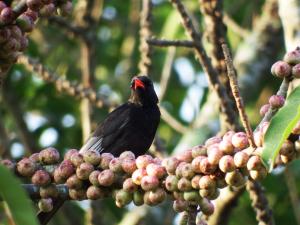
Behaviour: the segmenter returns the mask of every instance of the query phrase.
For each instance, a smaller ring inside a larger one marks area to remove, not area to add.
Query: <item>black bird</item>
[[[82,153],[89,150],[95,150],[101,153],[108,152],[112,153],[114,156],[118,156],[124,151],[132,151],[137,156],[144,154],[150,147],[155,135],[160,119],[160,112],[158,106],[158,99],[154,89],[152,81],[146,76],[135,76],[131,82],[131,95],[128,101],[111,112],[103,122],[99,124],[95,131],[79,151]],[[54,202],[54,206],[52,211],[47,213],[42,212],[38,214],[38,217],[41,225],[46,225],[63,203],[65,200],[59,199]]]
[[[110,152],[115,156],[119,156],[124,151],[128,150],[133,152],[136,156],[144,154],[149,148],[154,138],[160,119],[160,112],[157,105],[158,99],[154,89],[152,81],[146,76],[137,76],[132,79],[131,86],[132,92],[128,102],[118,107],[108,115],[106,119],[99,125],[93,134],[88,140],[85,145],[81,148],[80,152],[82,153],[89,150],[95,150],[101,153],[106,152]]]

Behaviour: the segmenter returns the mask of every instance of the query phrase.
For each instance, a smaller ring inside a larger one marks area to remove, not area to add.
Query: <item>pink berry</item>
[[[291,73],[291,66],[286,62],[282,61],[278,61],[272,65],[271,69],[271,73],[275,76],[279,77],[280,78],[288,77]]]
[[[285,98],[283,96],[279,95],[272,95],[269,99],[269,103],[272,108],[279,108],[283,106],[285,102]]]
[[[234,147],[241,149],[247,148],[249,145],[248,139],[247,135],[243,132],[237,132],[239,133],[235,133],[232,137],[232,143]]]
[[[261,106],[260,110],[260,114],[261,116],[265,116],[265,114],[269,111],[270,107],[270,104],[266,104],[262,106]]]

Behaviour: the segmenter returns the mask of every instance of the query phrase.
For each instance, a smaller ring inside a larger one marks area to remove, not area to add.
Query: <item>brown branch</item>
[[[219,99],[221,107],[221,112],[225,115],[227,124],[237,125],[236,120],[235,113],[230,102],[231,102],[225,88],[220,82],[217,72],[213,67],[210,60],[205,51],[201,41],[201,36],[196,30],[193,24],[191,19],[188,15],[185,8],[180,0],[170,0],[173,5],[177,10],[179,12],[182,19],[183,25],[185,29],[194,43],[195,46],[194,49],[196,53],[196,56],[201,64],[209,82],[210,86],[216,93]]]
[[[146,40],[151,37],[151,30],[152,8],[152,4],[151,0],[143,0],[142,3],[142,10],[140,16],[140,44],[139,49],[141,57],[140,55],[140,61],[138,66],[140,71],[140,74],[145,75],[149,75],[151,64],[151,53],[152,49],[150,45],[148,44]]]
[[[90,100],[93,104],[94,105],[99,108],[106,107],[112,107],[116,106],[116,103],[109,101],[103,96],[99,95],[96,91],[91,88],[84,88],[80,85],[76,84],[74,84],[64,78],[61,77],[54,73],[49,70],[36,60],[32,59],[29,57],[22,55],[19,59],[19,63],[20,63],[24,64],[27,69],[33,73],[37,75],[45,81],[49,83],[54,83],[56,88],[60,92],[64,92],[72,96],[77,97],[80,99],[86,98]]]
[[[256,218],[260,225],[273,225],[275,224],[273,218],[272,211],[269,207],[268,202],[264,193],[264,192],[263,188],[259,182],[251,180],[249,180],[248,182],[247,180],[246,188],[249,194],[249,196],[252,202],[252,206],[254,209],[256,213]]]
[[[10,141],[7,131],[4,126],[2,121],[0,121],[0,156],[3,157],[9,157],[10,155],[10,150],[9,152],[10,145]]]
[[[253,134],[247,114],[246,114],[244,105],[242,97],[241,97],[238,85],[236,73],[233,64],[231,56],[229,50],[228,46],[226,44],[222,44],[223,53],[224,53],[228,76],[229,77],[230,85],[236,104],[242,123],[247,135],[250,145],[253,149],[256,147],[253,137]]]
[[[169,40],[153,38],[150,38],[146,40],[149,45],[151,45],[159,47],[169,47],[173,46],[178,47],[183,47],[192,48],[194,47],[194,43],[192,41],[186,40]]]

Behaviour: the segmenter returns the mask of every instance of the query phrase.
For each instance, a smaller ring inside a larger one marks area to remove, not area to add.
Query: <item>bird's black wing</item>
[[[117,107],[117,108],[109,114],[107,118],[99,125],[93,134],[87,141],[80,150],[80,152],[84,152],[91,149],[95,150],[99,152],[102,152],[108,144],[112,144],[111,143],[107,143],[107,140],[111,140],[108,142],[112,142],[113,140],[117,140],[120,135],[124,132],[124,129],[127,125],[129,121],[130,115],[130,113],[132,106],[129,102]],[[106,143],[104,144],[103,142],[104,138]]]

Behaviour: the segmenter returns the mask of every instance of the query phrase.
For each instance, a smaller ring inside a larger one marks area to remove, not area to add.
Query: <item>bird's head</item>
[[[155,92],[154,88],[153,83],[149,77],[141,75],[143,76],[136,76],[132,79],[131,84],[132,93],[131,96],[130,100],[135,103],[140,104],[146,106],[146,105],[150,105],[157,104],[158,102],[158,98]]]

